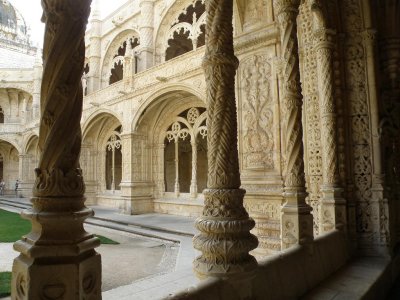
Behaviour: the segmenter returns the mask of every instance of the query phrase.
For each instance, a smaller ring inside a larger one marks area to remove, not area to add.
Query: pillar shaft
[[[73,1],[43,0],[44,18],[46,24],[43,55],[44,65],[41,95],[41,116],[39,139],[39,147],[41,151],[32,198],[33,208],[23,212],[21,216],[32,221],[32,231],[14,245],[14,249],[21,253],[13,262],[12,299],[101,299],[101,267],[100,256],[93,249],[99,245],[99,240],[84,230],[83,223],[86,218],[93,215],[93,211],[85,207],[83,194],[85,189],[79,163],[81,140],[80,120],[82,111],[82,93],[81,78],[85,54],[84,35],[90,8],[90,0]]]
[[[375,53],[376,36],[372,24],[371,12],[368,5],[363,5],[367,29],[363,36],[365,44],[368,63],[368,78],[372,77],[368,82],[369,89],[373,91],[371,101],[378,100],[376,94],[379,90],[375,85],[376,64],[370,64],[379,54],[380,62],[380,105],[376,108],[371,106],[371,122],[373,141],[379,143],[382,149],[374,149],[373,179],[372,198],[375,203],[373,219],[375,223],[375,230],[379,230],[376,241],[385,247],[397,245],[400,240],[400,219],[396,213],[400,211],[399,197],[400,193],[400,159],[398,154],[400,150],[400,121],[399,117],[400,105],[400,23],[398,12],[399,4],[397,0],[392,1],[378,1],[378,8],[377,23],[379,31],[379,52]],[[377,120],[380,126],[375,129]],[[375,138],[375,132],[380,133]],[[378,107],[382,110],[375,112]],[[373,101],[371,105],[377,105]],[[384,173],[384,177],[379,173]]]
[[[345,229],[346,217],[345,201],[342,197],[343,190],[340,186],[339,171],[337,131],[337,119],[334,89],[333,58],[335,31],[326,28],[325,24],[326,22],[322,6],[318,1],[315,1],[313,7],[315,19],[320,21],[313,25],[318,28],[314,32],[314,38],[316,50],[319,99],[320,123],[321,133],[322,155],[322,168],[323,182],[321,187],[322,195],[320,213],[320,221],[319,228],[321,233],[327,232],[336,229]]]
[[[89,63],[89,71],[87,81],[87,93],[89,94],[99,89],[100,87],[100,72],[101,50],[101,28],[100,9],[100,5],[98,0],[94,0],[92,6],[93,14],[92,12],[91,27],[90,44],[88,57]]]
[[[284,198],[286,202],[282,209],[281,229],[282,247],[284,249],[296,244],[303,244],[307,243],[313,239],[313,221],[311,213],[311,207],[307,205],[305,200],[306,196],[303,153],[304,155],[303,142],[302,109],[302,99],[300,79],[297,27],[296,19],[299,13],[300,0],[276,0],[274,4],[276,8],[278,23],[280,28],[281,38],[281,49],[283,64],[282,72],[283,86],[283,107],[286,117],[286,125],[284,128],[286,131],[286,157]]]
[[[179,137],[176,137],[175,142],[175,189],[174,187],[175,195],[178,197],[180,194],[179,174]]]
[[[190,192],[192,197],[195,198],[197,197],[197,148],[195,138],[194,136],[192,142],[191,140],[192,152],[192,172],[191,177],[192,175],[191,181]]]
[[[233,7],[233,0],[208,0],[206,4],[207,21],[206,26],[206,51],[203,63],[203,67],[206,75],[208,112],[207,124],[208,132],[208,179],[207,188],[204,192],[205,204],[202,216],[196,220],[196,226],[200,233],[194,237],[194,247],[203,253],[194,260],[194,269],[199,277],[241,278],[249,276],[248,272],[252,272],[257,266],[256,259],[248,253],[257,247],[258,243],[257,238],[249,232],[255,225],[254,220],[248,217],[248,214],[243,206],[244,190],[240,189],[240,179],[237,142],[237,123],[235,93],[235,78],[238,61],[234,54],[233,45],[233,29],[232,25]]]
[[[42,78],[42,74],[43,70],[42,63],[41,51],[37,49],[37,52],[34,67],[33,88],[32,99],[33,97],[32,108],[32,118],[35,120],[40,118],[40,94]]]
[[[139,55],[138,70],[141,71],[145,70],[153,66],[153,46],[154,24],[154,0],[141,0],[140,4],[141,12],[141,18],[139,32],[140,30],[140,38]]]

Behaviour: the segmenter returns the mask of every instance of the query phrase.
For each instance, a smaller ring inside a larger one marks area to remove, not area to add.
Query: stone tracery
[[[114,83],[122,79],[123,77],[124,56],[140,45],[140,41],[139,34],[135,31],[131,30],[127,30],[123,32],[118,34],[111,43],[108,48],[102,63],[102,74],[101,78],[103,88],[109,84]],[[137,70],[133,70],[135,74]]]
[[[184,10],[176,19],[169,30],[167,36],[167,42],[165,58],[166,61],[192,50],[196,50],[199,47],[204,45],[206,15],[205,14],[205,7],[204,0],[193,1],[193,4],[185,8]]]
[[[198,190],[197,179],[198,174],[197,169],[198,161],[197,150],[198,138],[206,139],[207,135],[207,128],[205,123],[206,119],[206,113],[203,108],[193,107],[181,113],[179,117],[175,118],[174,122],[166,133],[166,142],[164,158],[165,158],[165,165],[166,191],[170,192],[174,191],[175,195],[179,196],[180,192],[189,192],[193,198],[196,198]],[[190,187],[187,189],[182,189],[180,182],[183,177],[179,175],[180,170],[190,170],[191,175],[185,178],[190,178]],[[168,161],[174,160],[175,177],[174,178],[174,189],[172,190],[170,181],[168,178],[171,172],[172,166],[168,166]],[[184,164],[181,163],[179,158],[184,152],[191,153],[191,157],[186,159]],[[173,156],[169,154],[169,148],[168,144],[174,141],[175,147]],[[180,140],[188,142],[186,149],[182,149]],[[205,164],[202,160],[199,164]],[[190,159],[190,166],[188,164]]]

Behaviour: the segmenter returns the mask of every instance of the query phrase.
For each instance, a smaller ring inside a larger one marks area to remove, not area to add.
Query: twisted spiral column
[[[277,17],[281,35],[281,48],[283,64],[282,68],[283,86],[283,106],[287,117],[286,128],[286,157],[284,197],[286,202],[282,209],[281,230],[282,248],[284,249],[296,244],[303,244],[307,243],[313,239],[313,224],[311,212],[311,207],[306,204],[305,200],[306,196],[304,166],[303,155],[304,157],[303,140],[302,113],[302,98],[300,80],[299,58],[296,19],[299,13],[300,0],[275,0],[274,5],[277,12]]]
[[[203,253],[194,260],[194,269],[199,277],[206,277],[235,278],[254,270],[257,265],[255,258],[248,253],[258,246],[257,238],[249,232],[255,224],[253,219],[249,218],[248,214],[243,206],[244,190],[240,189],[240,180],[237,145],[237,127],[235,95],[235,77],[238,61],[234,55],[232,18],[233,14],[233,0],[208,0],[206,4],[207,19],[206,28],[206,51],[203,63],[207,85],[208,116],[207,120],[208,134],[208,181],[207,188],[204,192],[205,198],[205,204],[202,216],[196,220],[196,227],[201,233],[195,236],[193,241],[194,247]]]
[[[12,286],[12,299],[101,299],[101,267],[100,256],[93,249],[99,245],[99,240],[84,230],[83,223],[86,218],[93,215],[93,211],[84,206],[84,185],[79,163],[81,144],[81,136],[80,121],[82,109],[82,89],[81,82],[85,53],[84,36],[90,9],[90,0],[42,0],[42,6],[44,10],[45,34],[43,57],[44,64],[41,91],[41,117],[39,139],[41,154],[32,197],[33,209],[22,212],[22,216],[32,222],[32,231],[21,240],[14,243],[14,249],[21,254],[14,260]]]
[[[314,38],[316,49],[319,98],[320,121],[321,129],[322,155],[322,165],[323,183],[321,188],[322,196],[320,214],[320,233],[328,232],[336,228],[345,230],[346,218],[346,210],[345,201],[342,197],[343,190],[340,186],[339,179],[338,161],[337,132],[335,98],[333,86],[334,82],[333,73],[333,57],[334,45],[333,41],[335,32],[328,29],[323,25],[314,32]],[[325,20],[321,4],[316,1],[312,8],[315,15],[320,19]]]

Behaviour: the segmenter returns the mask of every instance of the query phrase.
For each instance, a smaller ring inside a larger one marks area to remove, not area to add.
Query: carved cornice
[[[260,45],[267,43],[272,43],[270,44],[276,43],[279,36],[279,32],[277,27],[275,23],[274,23],[269,26],[253,32],[240,35],[235,37],[234,41],[234,45],[235,53],[239,54],[240,53],[246,50],[254,47]]]

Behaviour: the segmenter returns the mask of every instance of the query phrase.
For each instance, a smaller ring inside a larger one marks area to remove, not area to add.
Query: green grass
[[[115,245],[119,244],[119,243],[115,241],[100,235],[95,235],[96,237],[100,239],[101,244],[110,244]]]
[[[21,218],[19,214],[3,210],[0,209],[0,242],[14,242],[20,239],[24,235],[25,235],[31,231],[31,223],[27,220]],[[9,296],[11,292],[11,272],[0,272],[0,298]],[[101,244],[110,244],[115,245],[119,243],[103,236],[99,235],[94,235],[100,239]]]
[[[3,210],[0,209],[0,242],[14,242],[20,239],[24,235],[28,234],[31,230],[31,223],[27,220],[21,218],[19,214]],[[119,243],[103,236],[97,235],[95,236],[100,239],[101,244],[112,244],[114,245]]]
[[[21,218],[18,214],[3,210],[0,209],[0,242],[14,242],[20,239],[22,235],[25,235],[31,231],[31,223],[27,220]]]
[[[9,296],[11,293],[11,272],[0,272],[0,298]]]

